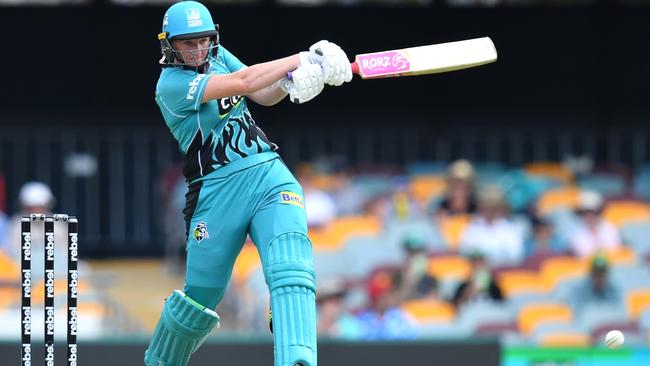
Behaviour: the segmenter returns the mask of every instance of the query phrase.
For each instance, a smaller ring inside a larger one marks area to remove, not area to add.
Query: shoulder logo
[[[209,237],[209,233],[207,229],[207,224],[204,222],[199,222],[194,229],[192,235],[195,240],[199,243],[204,239],[210,238]]]
[[[284,204],[291,204],[299,207],[304,208],[304,204],[301,196],[293,192],[285,191],[281,192],[280,193],[280,202]]]
[[[194,94],[197,92],[199,83],[203,78],[207,76],[208,75],[202,74],[197,74],[197,75],[193,80],[189,82],[188,87],[188,92],[186,95],[186,99],[189,100],[193,100],[194,98]]]
[[[189,8],[185,10],[188,27],[192,28],[195,27],[199,27],[203,26],[200,12],[197,8]]]

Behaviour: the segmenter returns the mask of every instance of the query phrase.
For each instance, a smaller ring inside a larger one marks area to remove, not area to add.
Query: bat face
[[[489,37],[472,39],[410,48],[357,55],[352,67],[353,72],[364,78],[390,77],[438,73],[452,71],[477,66],[493,62],[497,60],[497,53],[493,43]]]

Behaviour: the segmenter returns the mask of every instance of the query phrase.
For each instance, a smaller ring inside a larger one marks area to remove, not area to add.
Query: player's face
[[[179,53],[184,63],[193,66],[200,66],[206,58],[207,54],[209,51],[210,41],[210,37],[204,37],[192,39],[174,41],[174,47]]]

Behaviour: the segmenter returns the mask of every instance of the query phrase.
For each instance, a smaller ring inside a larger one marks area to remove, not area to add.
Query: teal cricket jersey
[[[209,57],[209,67],[205,74],[175,66],[163,68],[157,84],[155,98],[166,123],[185,156],[183,171],[185,178],[190,182],[206,177],[212,172],[236,160],[260,153],[277,150],[277,146],[268,140],[265,134],[255,123],[246,105],[246,97],[236,96],[201,103],[207,82],[212,75],[232,73],[246,67],[243,63],[220,44],[216,57]]]

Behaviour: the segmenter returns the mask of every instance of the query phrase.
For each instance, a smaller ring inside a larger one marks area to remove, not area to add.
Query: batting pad
[[[145,366],[186,366],[192,353],[201,345],[213,327],[219,323],[219,317],[216,312],[206,308],[191,299],[179,290],[175,290],[166,301],[159,321],[154,332],[149,348],[145,352]]]
[[[308,366],[317,366],[316,329],[315,284],[311,243],[303,233],[286,233],[277,237],[271,242],[268,252],[266,274],[269,287],[273,320],[273,330],[275,349],[275,366],[292,366],[298,363]]]

